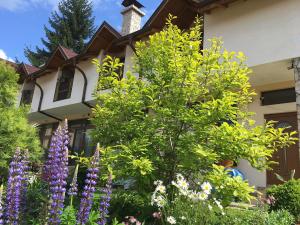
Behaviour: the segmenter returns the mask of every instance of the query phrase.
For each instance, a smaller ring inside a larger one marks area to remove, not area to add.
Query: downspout
[[[62,119],[58,118],[47,113],[42,111],[41,108],[44,95],[44,93],[42,88],[35,80],[34,83],[39,89],[41,94],[40,97],[38,109],[38,112],[46,116],[59,121],[62,121]]]
[[[297,119],[298,131],[298,135],[300,135],[299,128],[300,130],[300,58],[296,58],[292,60],[292,68],[294,71],[295,88],[296,96],[296,103]]]
[[[86,97],[87,87],[88,81],[86,75],[82,69],[74,63],[73,64],[74,68],[76,68],[81,74],[84,79],[84,84],[82,98],[81,100],[82,104],[86,105],[89,108],[94,108],[94,106],[93,106],[87,102],[86,101]]]

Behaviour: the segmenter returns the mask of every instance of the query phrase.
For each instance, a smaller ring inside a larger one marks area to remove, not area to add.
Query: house
[[[298,130],[298,116],[300,98],[296,93],[300,88],[300,30],[298,26],[300,19],[300,14],[297,10],[300,6],[300,2],[296,0],[200,0],[164,0],[146,23],[141,28],[141,21],[144,14],[142,4],[136,0],[123,0],[123,22],[121,34],[105,21],[99,28],[82,53],[78,54],[59,45],[46,64],[40,68],[22,65],[19,70],[22,75],[19,102],[30,103],[31,107],[28,117],[30,122],[40,124],[40,134],[43,146],[48,147],[52,131],[66,116],[70,120],[69,124],[71,137],[72,151],[77,152],[84,149],[87,155],[91,152],[90,139],[89,133],[93,128],[88,119],[95,104],[93,93],[98,78],[95,66],[90,62],[94,58],[103,59],[107,54],[118,57],[124,62],[124,73],[131,68],[135,42],[141,40],[145,40],[150,35],[162,29],[169,14],[177,16],[176,24],[183,29],[189,28],[197,15],[203,15],[204,21],[204,48],[212,37],[222,37],[226,48],[231,51],[243,51],[248,57],[248,63],[253,71],[250,81],[257,94],[249,106],[249,110],[255,112],[254,118],[258,124],[264,124],[265,120],[279,120],[278,127],[291,127],[290,129]],[[274,171],[285,177],[295,168],[296,176],[300,177],[300,167],[299,148],[297,144],[274,155],[274,160],[278,161],[280,165],[274,166]],[[270,184],[278,183],[273,172],[260,172],[250,167],[248,163],[244,161],[238,166],[245,174],[250,183],[258,187],[265,187]]]

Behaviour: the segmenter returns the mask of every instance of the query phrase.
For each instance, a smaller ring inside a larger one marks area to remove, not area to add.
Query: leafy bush
[[[132,73],[128,71],[122,80],[117,72],[122,66],[119,60],[109,56],[102,61],[94,60],[99,74],[99,82],[95,93],[97,105],[93,110],[92,122],[95,126],[93,133],[94,141],[100,143],[105,149],[102,156],[102,164],[111,167],[117,179],[128,179],[133,178],[135,182],[135,190],[150,193],[153,181],[160,179],[167,184],[174,180],[177,173],[181,173],[187,177],[192,178],[209,173],[215,169],[213,165],[223,160],[232,160],[237,162],[241,159],[248,160],[253,168],[262,169],[268,168],[270,159],[275,151],[294,142],[293,133],[286,132],[282,129],[274,129],[273,124],[269,123],[264,126],[256,126],[254,121],[250,119],[250,114],[247,110],[247,106],[251,101],[254,94],[250,87],[246,57],[240,52],[229,52],[225,50],[220,39],[212,39],[207,48],[201,50],[202,25],[199,18],[189,31],[184,31],[172,23],[173,18],[171,16],[164,30],[153,35],[145,42],[137,42],[136,47],[136,54]],[[237,183],[235,179],[227,183],[227,193],[233,193],[243,199],[249,199],[249,194],[254,190],[247,184],[240,182],[232,186],[231,191],[229,183]],[[105,91],[108,87],[112,91]]]
[[[267,194],[268,196],[272,196],[276,199],[274,203],[270,205],[270,209],[273,210],[279,210],[283,209],[288,211],[293,215],[299,220],[300,220],[300,179],[296,180],[292,179],[280,185],[275,185],[267,189]]]
[[[278,211],[274,211],[269,214],[269,216],[268,220],[266,224],[269,225],[290,225],[294,223],[295,222],[295,218],[289,212],[285,210],[280,210]]]
[[[220,201],[216,199],[214,194],[212,192],[213,188],[209,182],[205,182],[201,185],[199,184],[195,185],[191,185],[181,174],[177,174],[176,179],[170,183],[173,185],[164,186],[162,181],[155,181],[156,187],[151,199],[151,204],[157,206],[158,210],[156,218],[159,219],[160,216],[166,224],[174,224],[176,223],[184,225],[192,225],[196,224],[207,225],[211,225],[218,221],[218,217],[224,214],[224,210],[223,206]]]
[[[29,220],[32,224],[42,224],[46,222],[45,218],[46,218],[48,207],[48,197],[49,193],[48,189],[48,185],[39,178],[34,175],[32,175],[30,179],[31,181],[28,186],[25,198],[24,211],[23,215],[24,215],[21,221],[24,222],[21,224],[28,224]]]
[[[155,209],[150,204],[150,196],[148,195],[144,195],[135,191],[125,190],[114,190],[112,196],[110,212],[111,212],[111,218],[115,218],[119,220],[120,221],[124,221],[125,216],[133,216],[137,218],[138,220],[142,221],[146,221],[148,222],[152,220],[151,216]]]
[[[1,117],[0,124],[0,175],[6,175],[8,164],[12,157],[17,146],[27,150],[28,148],[31,160],[37,161],[41,154],[41,150],[40,143],[38,138],[36,129],[32,125],[28,123],[27,118],[27,111],[26,107],[21,107],[17,108],[16,104],[18,92],[18,84],[17,82],[19,78],[18,74],[16,74],[15,69],[1,61],[0,62],[0,119]]]
[[[271,212],[270,214],[262,209],[236,209],[230,208],[226,210],[226,214],[224,216],[220,217],[218,223],[214,224],[215,225],[292,225],[294,221],[294,218],[289,212],[285,211]]]

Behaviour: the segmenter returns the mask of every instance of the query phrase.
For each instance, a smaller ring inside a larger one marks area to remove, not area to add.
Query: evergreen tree
[[[50,27],[44,26],[45,33],[46,37],[41,39],[44,46],[43,48],[36,46],[35,51],[27,47],[25,49],[25,54],[28,59],[33,65],[38,66],[46,62],[49,57],[59,44],[65,47],[69,48],[78,53],[82,51],[85,46],[85,41],[93,35],[95,30],[94,23],[94,17],[92,16],[93,10],[93,6],[91,0],[62,0],[59,4],[58,11],[54,11],[49,19],[49,23]]]
[[[6,173],[8,167],[8,163],[13,155],[17,146],[23,149],[28,149],[30,154],[31,159],[38,160],[41,153],[40,142],[39,142],[36,130],[33,126],[28,123],[26,116],[28,111],[27,111],[26,107],[16,107],[16,101],[18,93],[19,93],[17,80],[18,81],[19,77],[13,68],[4,62],[0,62],[0,131],[0,176]]]

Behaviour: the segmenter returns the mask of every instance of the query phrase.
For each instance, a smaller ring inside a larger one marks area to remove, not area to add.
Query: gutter
[[[39,88],[40,92],[41,93],[39,102],[38,111],[39,113],[44,115],[48,117],[59,121],[59,122],[63,120],[59,118],[49,114],[41,110],[42,103],[44,95],[44,93],[42,87],[35,81],[34,80],[34,84]]]

